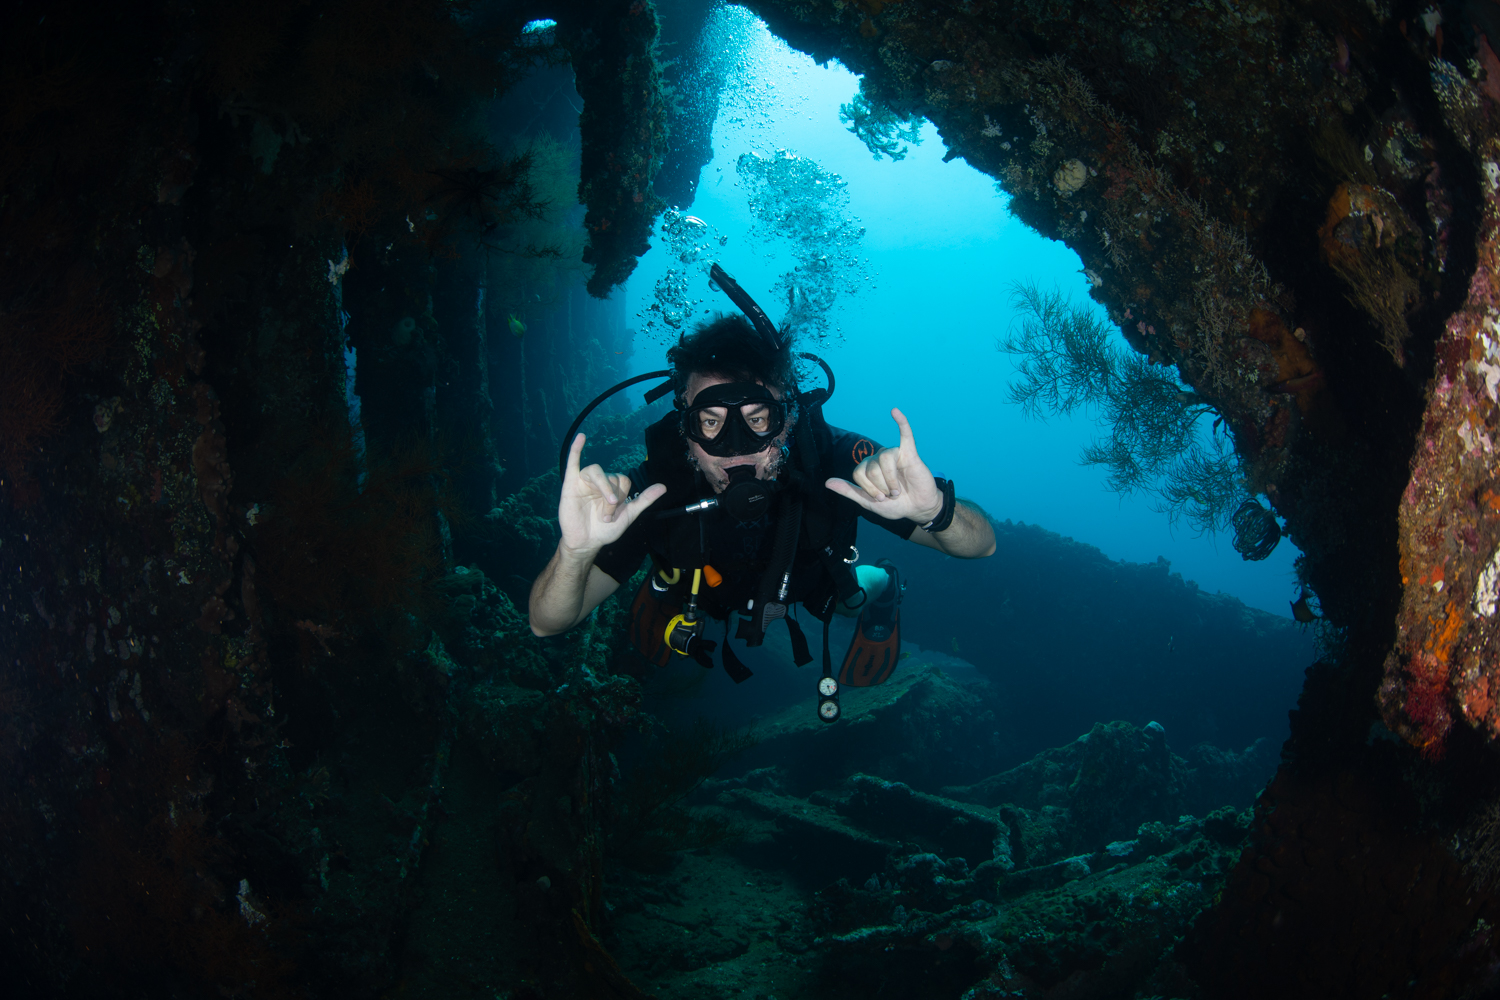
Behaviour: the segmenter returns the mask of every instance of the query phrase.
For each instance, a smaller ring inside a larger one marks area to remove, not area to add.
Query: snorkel
[[[716,287],[726,293],[734,303],[750,321],[758,333],[768,341],[773,350],[780,351],[785,347],[780,333],[755,301],[717,262],[710,267],[710,279],[711,287]]]
[[[777,351],[786,350],[787,341],[751,296],[716,262],[710,269],[710,287],[723,291],[749,320],[759,334]],[[798,401],[809,406],[821,406],[833,395],[835,383],[833,374],[827,363],[817,356],[807,352],[799,352],[796,357],[817,363],[823,371],[828,381],[827,389],[817,389],[798,395]]]
[[[706,455],[720,459],[759,455],[771,448],[788,425],[788,404],[761,380],[771,378],[773,372],[741,367],[748,360],[742,358],[717,374],[734,379],[705,387],[688,399],[689,375],[709,374],[709,370],[685,371],[679,368],[681,359],[673,361],[676,372],[682,434]],[[710,286],[724,291],[742,311],[761,340],[785,378],[791,371],[785,364],[783,339],[761,308],[717,262],[710,269]]]

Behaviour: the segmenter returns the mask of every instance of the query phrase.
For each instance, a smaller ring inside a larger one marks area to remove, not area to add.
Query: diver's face
[[[689,454],[716,492],[722,491],[729,481],[728,470],[737,466],[755,465],[757,479],[774,479],[782,463],[781,446],[785,444],[791,426],[789,422],[770,443],[770,447],[753,455],[719,457],[708,455],[697,441],[687,438]],[[728,414],[725,407],[708,407],[698,412],[698,431],[703,437],[714,438],[723,426]],[[697,395],[707,388],[737,380],[715,376],[696,374],[689,377],[685,404],[690,407]],[[770,414],[767,405],[751,403],[741,407],[741,412],[752,431],[769,426]],[[767,386],[768,391],[779,401],[783,395],[775,386]],[[756,384],[765,385],[764,381],[758,380]]]

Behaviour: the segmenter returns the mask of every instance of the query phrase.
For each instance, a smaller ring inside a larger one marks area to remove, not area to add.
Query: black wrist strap
[[[955,486],[951,480],[940,478],[935,478],[935,483],[943,494],[943,503],[940,513],[931,521],[921,527],[930,533],[937,533],[946,530],[952,523],[956,509]]]

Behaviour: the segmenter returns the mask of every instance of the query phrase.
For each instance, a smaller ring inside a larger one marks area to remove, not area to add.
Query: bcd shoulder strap
[[[743,620],[736,634],[750,646],[757,646],[763,643],[766,630],[772,621],[786,616],[788,595],[802,524],[803,499],[798,489],[783,490],[777,497],[774,519],[775,537],[771,554],[755,592],[755,601],[748,618]]]

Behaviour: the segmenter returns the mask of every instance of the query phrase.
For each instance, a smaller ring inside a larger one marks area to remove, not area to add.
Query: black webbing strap
[[[795,666],[801,667],[812,661],[813,657],[804,631],[791,613],[784,617],[788,629]],[[726,660],[726,672],[735,677],[734,670],[744,670],[744,677],[751,676],[750,671],[735,658],[728,645],[728,624],[726,620],[726,632],[724,653]],[[734,638],[748,640],[752,632],[753,627],[749,618],[740,617]],[[735,665],[733,670],[730,666],[731,662]]]
[[[852,534],[845,538],[835,538],[833,515],[826,498],[806,503],[803,515],[803,520],[809,545],[813,548],[833,584],[839,600],[851,607],[857,606],[856,599],[860,590],[852,565],[845,561],[845,556],[852,557]]]
[[[706,669],[713,669],[712,654],[715,644],[711,641],[701,639],[690,642],[690,656]]]
[[[764,571],[756,595],[756,604],[752,609],[748,625],[742,625],[736,634],[751,647],[763,644],[766,629],[775,618],[785,614],[786,604],[779,595],[782,579],[793,568],[802,521],[803,505],[795,490],[783,491],[778,499],[776,516],[776,534],[771,558]]]
[[[823,623],[822,650],[822,677],[832,677],[833,673],[831,664],[830,641],[832,614]]]
[[[826,546],[818,551],[819,558],[834,584],[838,600],[851,609],[862,608],[864,595],[852,566],[830,546]]]
[[[785,619],[788,627],[795,665],[801,667],[812,661],[813,657],[809,649],[809,644],[804,632],[792,614],[788,614]]]
[[[753,675],[751,670],[743,664],[736,654],[732,651],[729,640],[729,622],[726,616],[724,641],[722,648],[722,659],[725,671],[734,683],[738,684],[748,679]]]

